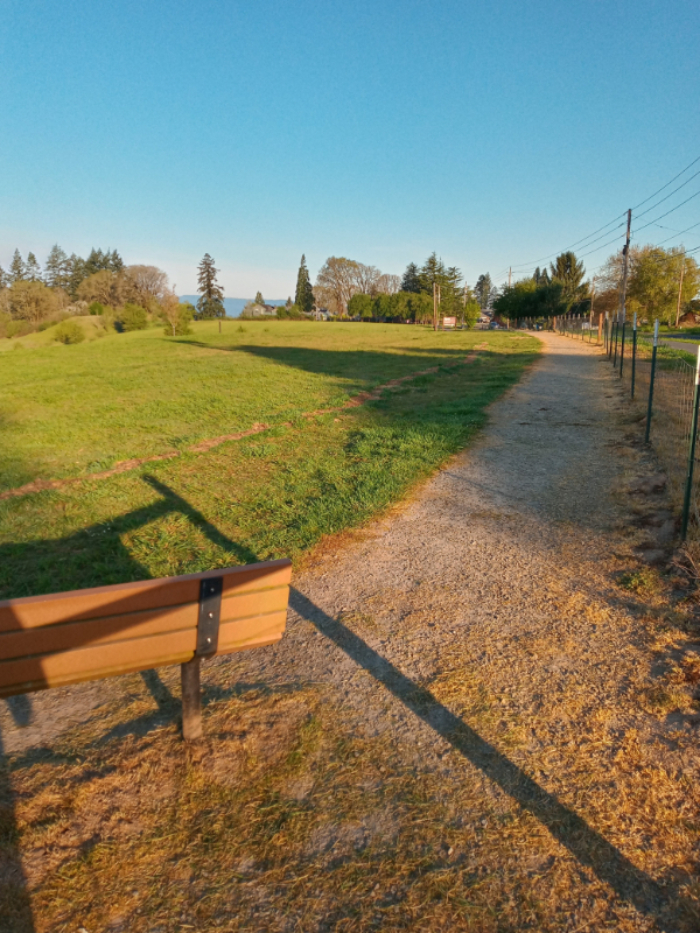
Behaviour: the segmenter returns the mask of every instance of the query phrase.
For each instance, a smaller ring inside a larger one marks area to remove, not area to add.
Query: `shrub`
[[[165,322],[164,333],[169,336],[184,336],[191,333],[190,325],[195,313],[194,307],[189,303],[177,303],[177,298],[175,301],[168,303],[166,302],[161,310],[161,316]]]
[[[6,336],[11,338],[14,337],[22,337],[32,332],[33,328],[29,321],[23,320],[11,320],[6,327]]]
[[[93,301],[89,306],[89,314],[93,316],[100,316],[104,314],[105,308],[103,304],[98,301]]]
[[[126,303],[118,312],[115,319],[115,328],[121,332],[127,332],[146,329],[148,322],[148,316],[146,311],[143,307],[130,303]]]
[[[54,339],[58,342],[65,344],[76,344],[81,342],[85,339],[85,335],[81,326],[76,321],[68,320],[59,324],[54,331]]]

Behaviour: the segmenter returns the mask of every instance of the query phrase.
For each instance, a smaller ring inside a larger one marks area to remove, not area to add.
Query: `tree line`
[[[309,313],[314,307],[323,308],[340,318],[349,317],[367,320],[428,322],[433,320],[435,300],[439,317],[453,316],[470,326],[478,319],[480,312],[491,302],[493,290],[489,276],[481,276],[475,291],[464,285],[461,271],[455,267],[446,267],[435,252],[420,266],[411,262],[402,277],[381,272],[377,267],[342,257],[329,257],[319,271],[315,286],[311,286],[303,256],[298,278],[295,306]]]
[[[126,265],[117,250],[92,249],[86,260],[74,253],[69,256],[56,244],[51,250],[42,269],[34,253],[29,251],[26,261],[16,249],[8,270],[0,269],[0,336],[23,335],[46,325],[63,321],[69,316],[87,314],[99,316],[105,329],[128,330],[143,329],[152,321],[162,321],[169,335],[187,334],[191,319],[224,317],[223,290],[216,279],[218,271],[211,256],[206,253],[198,267],[199,300],[196,307],[181,303],[170,286],[167,274],[156,266],[143,264]]]
[[[548,269],[536,268],[531,276],[525,277],[508,286],[504,286],[493,302],[494,313],[509,320],[536,319],[571,314],[588,314],[593,310],[616,315],[619,307],[625,250],[621,250],[608,259],[597,276],[586,281],[584,264],[570,250],[560,254]],[[628,321],[635,312],[640,321],[651,321],[657,318],[663,323],[672,325],[687,311],[699,312],[697,297],[700,286],[700,271],[694,258],[686,255],[682,246],[668,249],[649,245],[630,248],[625,308]]]

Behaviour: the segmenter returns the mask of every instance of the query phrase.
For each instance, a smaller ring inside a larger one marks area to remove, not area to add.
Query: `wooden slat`
[[[182,663],[193,659],[196,642],[196,628],[97,646],[91,646],[54,654],[0,661],[0,695],[7,696],[16,693],[79,682],[84,680],[99,679],[128,671],[144,670],[169,664]],[[223,623],[220,630],[219,655],[272,643],[280,639],[284,631],[286,620],[286,609],[249,619]]]
[[[223,595],[255,591],[263,588],[289,585],[291,578],[291,562],[284,559],[236,568],[228,568],[196,574],[87,589],[55,594],[0,601],[0,633],[86,619],[92,619],[197,602],[199,596],[199,583],[202,579],[224,576]]]
[[[102,645],[126,640],[196,628],[198,620],[198,602],[183,606],[169,607],[159,610],[150,610],[96,619],[58,624],[0,634],[0,660],[68,651],[82,647]],[[288,586],[254,592],[245,592],[222,598],[221,623],[286,609],[288,598]]]

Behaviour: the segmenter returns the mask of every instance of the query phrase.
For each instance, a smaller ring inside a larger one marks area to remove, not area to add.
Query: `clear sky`
[[[118,249],[127,263],[150,262],[165,269],[181,294],[196,291],[196,265],[205,251],[214,255],[227,296],[284,297],[293,292],[300,255],[306,253],[312,277],[328,255],[343,255],[400,275],[409,261],[422,262],[432,250],[463,270],[470,284],[486,270],[500,283],[502,271],[564,248],[644,199],[700,154],[698,0],[473,0],[351,0],[247,0],[115,0],[107,4],[77,0],[3,0],[0,4],[0,262],[6,269],[15,246],[44,260],[53,242],[85,256],[92,246]],[[700,220],[699,198],[639,234],[642,242],[656,242]],[[663,206],[669,207],[700,189],[700,175]],[[611,247],[584,259],[589,270],[604,260]],[[700,243],[700,226],[682,239],[689,248]]]

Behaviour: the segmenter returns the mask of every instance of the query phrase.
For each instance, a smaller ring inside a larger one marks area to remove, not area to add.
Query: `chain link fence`
[[[699,395],[698,376],[700,361],[700,344],[696,353],[669,345],[673,341],[659,337],[657,321],[653,333],[637,330],[636,322],[619,324],[600,315],[598,321],[599,345],[632,398],[643,406],[646,416],[643,429],[645,442],[652,444],[667,474],[669,490],[674,506],[681,515],[681,537],[700,538],[700,469],[696,469]],[[579,320],[564,318],[556,322],[556,332],[576,339],[588,340]]]

